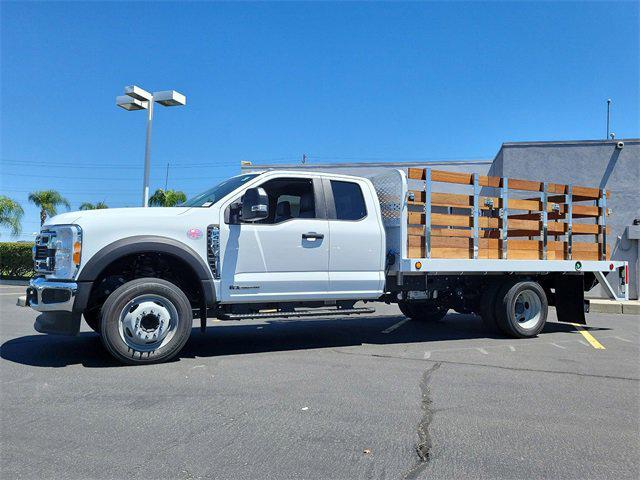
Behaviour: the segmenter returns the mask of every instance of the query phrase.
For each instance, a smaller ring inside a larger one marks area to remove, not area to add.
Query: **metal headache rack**
[[[422,181],[423,189],[407,191],[407,257],[413,259],[490,259],[513,260],[570,260],[607,261],[610,257],[607,245],[607,216],[610,212],[606,209],[607,191],[596,188],[481,175],[474,173],[465,173],[436,170],[429,168],[408,168],[408,179]],[[437,192],[437,184],[456,184],[458,189],[468,187],[469,194]]]

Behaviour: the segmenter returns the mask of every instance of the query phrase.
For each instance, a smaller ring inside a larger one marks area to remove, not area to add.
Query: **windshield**
[[[228,179],[220,183],[216,186],[184,202],[181,206],[192,207],[208,207],[210,206],[220,199],[236,189],[251,179],[257,176],[257,174],[245,174]]]

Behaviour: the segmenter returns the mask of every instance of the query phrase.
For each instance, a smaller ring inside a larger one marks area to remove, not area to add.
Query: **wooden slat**
[[[473,181],[472,173],[460,172],[452,172],[432,169],[431,172],[432,181],[436,182],[460,184],[465,185],[472,185]],[[516,190],[541,192],[543,188],[543,182],[520,179],[509,178],[509,190]],[[597,200],[601,194],[601,190],[593,187],[573,186],[573,193],[574,201],[583,201],[575,198]],[[479,185],[485,187],[492,187],[497,188],[501,186],[501,177],[483,176],[479,176]],[[547,192],[551,194],[559,194],[564,195],[567,190],[566,184],[547,183]],[[424,180],[424,168],[408,168],[408,179]],[[563,197],[552,197],[551,201],[563,200]]]
[[[473,185],[473,173],[455,172],[436,170],[431,169],[431,178],[433,182],[448,183],[467,185]],[[497,188],[501,186],[501,177],[479,176],[479,185],[483,187],[492,187]],[[425,171],[421,168],[408,168],[408,179],[423,180],[425,179]]]
[[[473,249],[459,248],[431,248],[431,258],[468,259],[473,259]],[[524,259],[537,260],[542,259],[542,252],[535,250],[521,250],[509,249],[507,254],[509,259]],[[478,254],[478,258],[483,259],[498,259],[502,258],[502,253],[501,249],[479,249]],[[409,258],[424,258],[424,246],[417,246],[408,248]],[[549,260],[556,259],[563,259],[563,253],[559,251],[547,251],[547,257]]]
[[[473,249],[473,239],[469,238],[450,236],[432,236],[431,243],[432,247],[442,247]],[[508,248],[515,250],[529,250],[542,251],[542,240],[525,240],[515,239],[508,241]],[[501,248],[502,242],[499,238],[479,238],[479,249],[496,249]],[[424,235],[410,235],[408,238],[408,247],[418,247],[424,244]],[[574,245],[580,245],[576,251],[581,251],[598,252],[598,244],[586,243],[574,243]],[[564,251],[567,242],[559,241],[549,241],[547,246],[548,250]]]
[[[469,185],[473,184],[473,173],[443,171],[441,170],[431,170],[431,178],[433,182],[452,183],[456,184]],[[543,187],[543,182],[509,178],[509,190],[542,191]],[[479,176],[479,185],[485,187],[492,187],[497,188],[501,186],[501,177]],[[425,173],[423,168],[408,168],[408,176],[410,179],[425,180]],[[557,193],[564,194],[566,190],[566,185],[561,184],[547,183],[547,189],[548,193]],[[580,189],[584,187],[572,187]]]
[[[530,213],[528,214],[516,214],[508,216],[509,220],[516,219],[525,220],[539,220],[541,213]],[[560,220],[565,218],[565,215],[563,213],[553,212],[549,212],[547,216],[548,220]]]
[[[432,213],[431,216],[431,224],[439,226],[472,227],[473,225],[473,217],[469,216]],[[484,228],[498,228],[499,224],[499,218],[479,217],[479,227]],[[408,212],[408,220],[409,224],[416,225],[425,224],[425,217],[424,213],[416,212]]]
[[[473,195],[442,193],[432,193],[432,206],[438,206],[460,208],[473,208]],[[542,211],[542,203],[538,200],[530,200],[508,199],[508,208],[511,210],[524,210],[538,212]],[[594,218],[599,216],[601,209],[596,206],[573,205],[573,218]],[[411,190],[414,196],[414,200],[409,200],[408,205],[424,206],[425,191]],[[485,199],[490,199],[493,203],[493,209],[501,208],[501,200],[497,197],[480,197],[480,210],[489,210],[492,208],[485,205]],[[565,204],[559,204],[559,212],[554,212],[553,208],[553,204],[558,202],[549,202],[547,210],[556,214],[565,214],[568,210]]]
[[[508,199],[508,208],[512,210],[523,210],[540,211],[542,208],[542,203],[538,200],[528,200],[512,199]]]
[[[431,252],[432,258],[469,259],[473,259],[473,249],[467,248],[437,247],[432,247]],[[543,255],[541,250],[519,249],[508,248],[507,256],[509,260],[522,259],[541,260]],[[483,259],[498,259],[502,258],[501,248],[480,248],[478,252],[478,258]],[[574,251],[572,255],[572,260],[599,260],[599,252],[579,251]],[[408,246],[408,252],[409,258],[424,258],[424,245],[417,246]],[[566,259],[566,255],[564,251],[560,250],[547,250],[547,260],[561,260]]]

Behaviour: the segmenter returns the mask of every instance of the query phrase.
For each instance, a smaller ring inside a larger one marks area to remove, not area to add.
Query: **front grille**
[[[55,239],[55,233],[53,232],[43,231],[36,239],[34,247],[34,270],[39,273],[52,273],[55,267],[55,249],[50,247]]]

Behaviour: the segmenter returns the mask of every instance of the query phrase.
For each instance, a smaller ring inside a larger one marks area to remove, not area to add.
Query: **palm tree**
[[[101,201],[97,202],[98,203],[93,204],[89,202],[82,203],[78,209],[82,210],[106,209],[109,208],[107,204]]]
[[[40,208],[40,214],[41,226],[43,225],[48,215],[49,217],[57,215],[57,206],[64,205],[67,209],[71,208],[69,202],[58,192],[54,190],[45,190],[41,191],[37,191],[30,193],[28,197],[29,201]]]
[[[161,189],[157,189],[154,193],[149,200],[149,205],[151,206],[172,207],[177,205],[186,201],[186,196],[184,192],[170,189],[166,190]]]
[[[23,209],[19,203],[4,195],[0,195],[0,226],[6,227],[10,230],[12,235],[18,235],[21,231],[21,219],[24,213]]]

